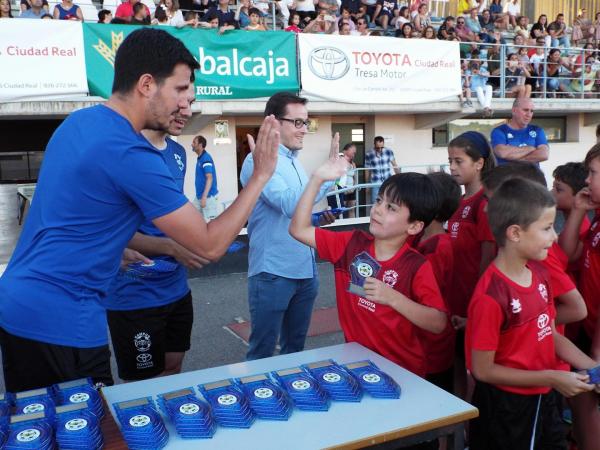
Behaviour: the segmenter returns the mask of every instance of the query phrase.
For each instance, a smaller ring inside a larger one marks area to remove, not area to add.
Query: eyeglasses
[[[463,24],[466,22],[462,21],[457,21],[457,24]]]
[[[282,121],[286,121],[294,124],[294,126],[298,129],[302,128],[304,126],[308,128],[309,124],[309,120],[295,119],[282,118],[278,118],[278,120]]]

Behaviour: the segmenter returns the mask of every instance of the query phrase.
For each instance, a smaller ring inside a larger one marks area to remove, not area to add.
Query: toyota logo
[[[312,50],[308,57],[308,65],[313,74],[318,77],[325,80],[336,80],[344,76],[348,71],[350,67],[350,63],[348,58],[344,52],[334,47],[319,47]]]
[[[548,315],[546,314],[541,314],[538,318],[537,322],[538,324],[538,328],[542,329],[548,326],[550,320]]]
[[[136,356],[136,360],[141,363],[146,363],[152,360],[152,355],[147,353],[143,353]]]

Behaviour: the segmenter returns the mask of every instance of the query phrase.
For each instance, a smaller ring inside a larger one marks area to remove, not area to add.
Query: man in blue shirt
[[[248,291],[251,320],[251,331],[247,359],[251,360],[272,356],[279,337],[282,355],[303,350],[313,306],[318,290],[318,278],[313,250],[290,236],[288,229],[297,204],[308,181],[307,176],[297,157],[298,152],[302,149],[304,136],[307,132],[308,116],[305,99],[282,91],[272,96],[266,104],[265,116],[272,114],[281,122],[279,156],[275,172],[265,187],[249,219],[248,225],[249,247]],[[240,177],[242,185],[247,185],[255,163],[253,155],[248,155],[242,166]],[[335,136],[330,152],[337,156],[339,148],[339,136]],[[332,183],[323,186],[317,201],[324,197]],[[322,218],[323,223],[331,223],[335,218],[329,213]]]
[[[196,165],[195,178],[196,197],[194,204],[200,211],[207,221],[215,218],[218,214],[218,192],[216,171],[214,162],[211,156],[206,150],[206,140],[203,136],[199,135],[194,138],[192,145],[192,149],[198,156]]]
[[[516,160],[534,163],[539,167],[539,163],[548,159],[549,155],[549,148],[545,133],[543,129],[535,125],[529,125],[533,117],[534,109],[533,102],[528,98],[516,98],[512,107],[512,116],[508,123],[499,126],[493,129],[491,135],[491,145],[499,166],[507,162]]]
[[[37,19],[41,19],[43,15],[47,14],[47,10],[43,9],[43,4],[42,0],[31,0],[31,7],[20,13],[19,19],[20,18]]]
[[[238,234],[276,165],[279,123],[272,117],[265,119],[255,147],[255,170],[247,186],[231,207],[209,225],[182,193],[159,152],[140,133],[141,129],[167,130],[178,117],[181,110],[189,107],[188,92],[198,63],[181,42],[163,30],[144,28],[132,32],[123,42],[116,53],[113,93],[107,103],[74,112],[61,124],[48,143],[33,202],[15,250],[0,281],[0,341],[6,390],[13,392],[36,388],[83,377],[90,377],[97,383],[111,383],[106,316],[102,301],[117,273],[123,251],[144,220],[151,220],[161,231],[191,252],[212,261],[221,257]]]
[[[383,183],[387,178],[395,173],[400,173],[393,151],[385,146],[385,139],[381,136],[374,137],[374,147],[365,154],[365,168],[369,169],[366,173],[366,183]],[[370,189],[370,194],[371,204],[374,205],[380,188],[376,187]]]

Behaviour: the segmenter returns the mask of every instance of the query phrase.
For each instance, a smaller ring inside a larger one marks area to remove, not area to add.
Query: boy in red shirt
[[[565,435],[562,429],[553,388],[568,397],[594,390],[587,374],[556,370],[556,355],[579,369],[588,369],[596,366],[595,362],[576,348],[572,343],[555,331],[554,320],[556,314],[548,271],[539,261],[544,260],[556,237],[553,227],[556,210],[553,197],[543,186],[521,178],[506,180],[496,191],[488,205],[489,222],[499,248],[497,257],[479,280],[469,307],[466,335],[467,365],[476,380],[472,403],[479,408],[480,416],[470,424],[470,448],[474,450],[549,448],[565,448]]]
[[[381,187],[376,202],[371,211],[370,234],[359,230],[344,232],[335,232],[313,227],[311,221],[312,206],[323,181],[336,179],[347,169],[340,160],[330,160],[314,172],[297,207],[290,226],[290,234],[299,241],[316,249],[321,257],[333,263],[335,267],[336,295],[339,317],[346,341],[359,343],[420,376],[427,374],[423,346],[416,330],[422,329],[435,333],[443,332],[447,323],[445,307],[430,263],[407,243],[408,238],[416,236],[434,218],[438,205],[438,196],[432,181],[425,175],[413,173],[398,174],[387,179]],[[347,291],[351,276],[351,267],[356,261],[356,256],[366,251],[381,266],[375,277],[367,277],[364,286],[365,296],[360,296]]]

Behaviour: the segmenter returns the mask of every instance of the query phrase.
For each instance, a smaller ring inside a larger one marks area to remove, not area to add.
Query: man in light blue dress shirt
[[[272,356],[279,337],[281,355],[303,350],[314,302],[318,292],[318,277],[313,249],[290,237],[288,229],[297,204],[309,179],[296,156],[303,146],[303,138],[307,131],[308,117],[305,99],[289,93],[281,92],[272,96],[266,104],[265,117],[272,114],[281,122],[279,156],[275,172],[263,190],[248,222],[249,248],[248,291],[251,320],[251,332],[247,359],[252,360]],[[253,159],[250,153],[243,163],[240,176],[241,182],[244,187],[253,171]],[[332,142],[331,152],[337,154],[339,147],[339,138],[336,134]],[[329,183],[323,186],[317,201],[323,198],[333,183]],[[321,216],[321,224],[333,222],[334,216],[330,214]]]

